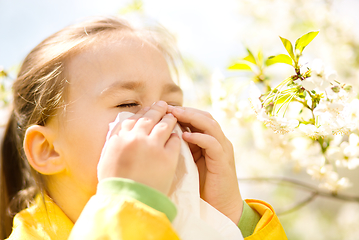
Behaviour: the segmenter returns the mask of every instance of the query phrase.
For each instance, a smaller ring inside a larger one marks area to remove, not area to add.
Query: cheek
[[[84,188],[93,190],[97,185],[97,166],[106,137],[108,130],[108,123],[100,118],[95,116],[89,120],[77,121],[67,127],[65,141],[66,148],[64,152],[65,161],[67,162],[69,174]]]

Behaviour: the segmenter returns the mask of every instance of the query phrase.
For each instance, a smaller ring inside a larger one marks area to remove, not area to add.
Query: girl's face
[[[66,163],[66,171],[62,172],[60,177],[51,176],[49,180],[49,190],[59,188],[58,179],[67,179],[61,182],[74,192],[87,200],[96,192],[97,180],[97,166],[109,127],[109,123],[113,121],[119,112],[126,111],[135,113],[141,108],[148,106],[157,101],[163,100],[172,105],[182,105],[182,91],[171,78],[167,63],[159,50],[149,43],[135,36],[134,35],[121,36],[118,40],[106,40],[96,43],[91,47],[71,58],[66,64],[66,77],[69,83],[65,97],[66,107],[65,111],[49,122],[49,126],[56,130],[54,145],[61,157]]]

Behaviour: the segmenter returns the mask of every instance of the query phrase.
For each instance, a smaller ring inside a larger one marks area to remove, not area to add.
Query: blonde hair
[[[180,58],[177,50],[173,47],[174,38],[163,28],[144,30],[136,30],[125,21],[115,17],[100,17],[69,26],[52,35],[43,41],[32,50],[25,59],[16,80],[13,85],[13,110],[5,132],[1,147],[0,180],[1,195],[0,200],[0,217],[1,221],[0,232],[0,238],[7,238],[11,232],[13,215],[26,207],[33,199],[35,195],[41,192],[46,188],[43,177],[30,167],[26,159],[22,145],[26,129],[33,124],[45,125],[49,118],[56,115],[59,109],[64,109],[64,94],[66,89],[65,68],[65,63],[68,57],[81,51],[88,45],[95,44],[97,37],[106,35],[111,36],[112,33],[126,31],[134,33],[152,43],[163,53],[172,69],[176,69],[176,59]]]

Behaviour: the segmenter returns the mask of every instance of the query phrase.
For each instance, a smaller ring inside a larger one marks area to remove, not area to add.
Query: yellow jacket
[[[33,205],[17,214],[14,218],[13,230],[8,240],[17,240],[21,239],[32,240],[44,239],[48,240],[83,239],[106,239],[139,240],[154,239],[159,240],[180,239],[172,227],[171,222],[176,215],[176,208],[172,202],[166,197],[153,189],[137,183],[127,180],[115,179],[117,180],[102,181],[99,183],[97,193],[90,200],[85,207],[75,225],[48,196],[37,196]],[[251,232],[253,234],[245,238],[245,240],[267,240],[272,239],[278,240],[287,239],[284,231],[278,219],[270,205],[262,201],[256,200],[246,200],[245,207],[246,211],[251,211],[255,210],[259,217]],[[250,214],[243,212],[240,223],[246,222]]]

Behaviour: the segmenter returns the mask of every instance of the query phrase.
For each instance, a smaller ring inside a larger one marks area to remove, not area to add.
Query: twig
[[[317,197],[321,197],[332,198],[346,201],[357,202],[359,203],[359,196],[350,196],[338,193],[334,191],[332,192],[325,191],[304,182],[289,178],[267,177],[257,177],[253,178],[238,178],[238,181],[245,182],[243,181],[261,182],[265,182],[275,184],[286,184],[297,188],[301,188],[304,191],[311,192],[310,196],[303,200],[297,203],[292,207],[277,214],[285,214],[290,213],[299,209],[306,205],[312,201]]]
[[[318,192],[313,192],[313,193],[303,200],[295,204],[293,205],[295,206],[288,208],[290,209],[279,211],[278,210],[277,215],[283,215],[291,213],[298,210],[308,204],[312,201],[318,196]]]

